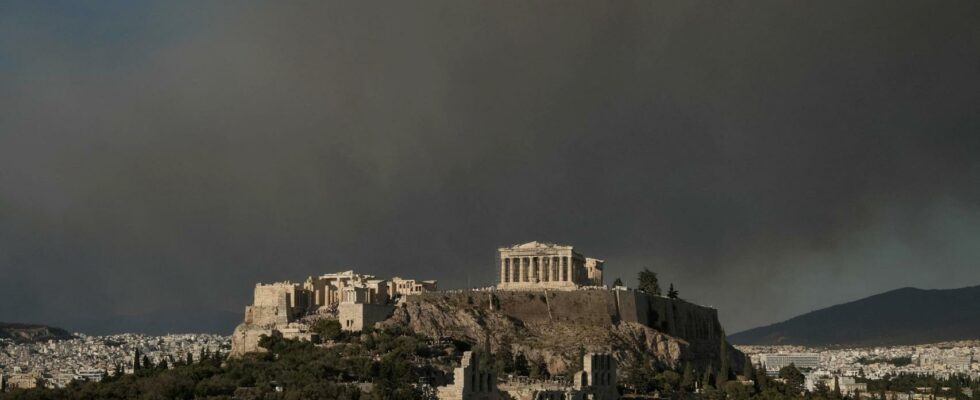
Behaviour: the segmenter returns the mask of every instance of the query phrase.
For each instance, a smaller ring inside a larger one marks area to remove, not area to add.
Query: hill
[[[390,318],[378,326],[402,327],[431,338],[448,337],[465,342],[488,346],[491,352],[526,354],[529,358],[542,361],[551,374],[560,374],[575,370],[576,359],[584,352],[611,352],[621,365],[636,365],[641,360],[655,360],[664,367],[679,368],[689,362],[700,369],[718,365],[723,335],[716,310],[683,301],[648,295],[637,291],[593,290],[567,291],[503,291],[489,292],[471,291],[426,293],[407,297]],[[728,345],[727,351],[731,366],[738,372],[745,356]]]
[[[0,339],[11,339],[18,342],[29,342],[71,339],[73,336],[64,329],[35,324],[7,323],[0,322]]]
[[[779,344],[815,346],[836,345],[855,345],[859,346],[919,344],[958,340],[980,339],[980,285],[958,289],[926,290],[914,288],[903,288],[807,313],[782,322],[737,333],[728,337],[732,344],[758,345],[775,345]]]

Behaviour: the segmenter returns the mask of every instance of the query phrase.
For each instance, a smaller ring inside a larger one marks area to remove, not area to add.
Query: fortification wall
[[[625,321],[639,323],[676,337],[682,338],[688,341],[707,340],[718,340],[722,335],[722,330],[717,318],[717,310],[687,302],[683,300],[651,295],[636,291],[613,291],[618,301],[620,318]]]
[[[558,291],[550,291],[539,290],[535,291],[499,291],[494,293],[498,300],[498,304],[501,312],[508,316],[532,323],[537,322],[560,321],[602,326],[614,322],[615,310],[615,304],[605,291],[594,290]],[[484,297],[480,301],[487,301]]]

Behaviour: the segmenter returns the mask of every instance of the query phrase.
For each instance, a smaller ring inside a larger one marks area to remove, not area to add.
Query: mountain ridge
[[[904,287],[816,310],[773,324],[745,330],[728,336],[728,340],[733,344],[756,345],[804,345],[808,346],[851,345],[867,346],[878,345],[907,345],[959,340],[980,339],[980,285],[951,289],[927,289]]]

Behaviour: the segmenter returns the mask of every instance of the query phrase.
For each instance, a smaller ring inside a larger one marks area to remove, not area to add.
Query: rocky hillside
[[[622,364],[629,364],[644,356],[657,360],[663,365],[678,367],[689,361],[700,368],[712,364],[717,367],[721,341],[724,334],[717,320],[716,310],[685,302],[629,291],[595,290],[573,291],[520,291],[433,293],[406,297],[383,326],[406,326],[416,332],[435,338],[452,338],[482,345],[488,342],[491,351],[509,348],[514,354],[523,353],[530,359],[543,360],[552,374],[566,373],[576,367],[576,359],[583,352],[612,352]],[[744,355],[729,346],[732,367],[740,368]]]
[[[18,342],[30,342],[41,341],[70,339],[73,336],[63,329],[41,325],[32,324],[6,323],[0,322],[0,338],[5,339],[11,339]]]

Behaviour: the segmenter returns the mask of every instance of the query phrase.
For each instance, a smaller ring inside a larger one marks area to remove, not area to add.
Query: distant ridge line
[[[861,346],[922,344],[951,341],[980,339],[980,285],[953,289],[925,289],[905,287],[873,295],[865,298],[812,311],[781,322],[732,334],[728,338],[730,343],[748,345],[793,345],[816,346],[847,345]]]

